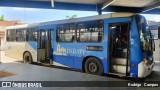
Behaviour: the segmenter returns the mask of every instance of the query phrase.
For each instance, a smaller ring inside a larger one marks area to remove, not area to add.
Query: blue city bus
[[[25,63],[31,63],[35,62],[40,63],[47,63],[52,65],[56,65],[71,68],[78,69],[83,71],[87,73],[99,75],[106,74],[111,74],[115,75],[122,76],[137,78],[143,78],[149,75],[152,71],[154,64],[153,55],[154,47],[154,43],[146,21],[145,17],[128,13],[112,13],[108,14],[86,17],[71,19],[55,21],[45,22],[37,24],[30,24],[25,27],[26,33],[24,42],[25,44],[25,49],[22,58]],[[10,43],[6,49],[11,49]],[[9,28],[10,32],[12,30]],[[16,43],[16,40],[13,42]],[[19,35],[14,35],[17,36]]]

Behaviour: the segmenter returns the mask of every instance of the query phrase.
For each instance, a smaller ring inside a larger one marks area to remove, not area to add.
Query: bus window
[[[15,30],[13,29],[9,30],[7,30],[7,41],[15,41]]]
[[[87,24],[80,24],[78,25],[77,36],[77,41],[80,42],[101,42],[103,37],[103,24],[100,20],[100,22],[89,24],[91,23]]]
[[[145,23],[145,18],[141,17],[139,17],[137,16],[136,18],[138,29],[140,39],[141,47],[143,51],[143,52],[150,51],[152,50],[149,50],[149,39],[151,39],[151,35],[149,31],[148,33],[148,26],[146,22]]]
[[[25,41],[26,35],[26,30],[24,29],[17,29],[16,32],[16,41]]]
[[[69,24],[67,25],[58,26],[57,31],[57,42],[73,42],[74,41],[75,33],[76,25],[72,24],[74,25],[70,24],[69,26]]]
[[[28,41],[37,41],[37,31],[35,31],[35,28],[31,28],[33,29],[29,29],[28,32]]]
[[[11,37],[10,32],[10,30],[7,30],[7,41],[10,41]]]

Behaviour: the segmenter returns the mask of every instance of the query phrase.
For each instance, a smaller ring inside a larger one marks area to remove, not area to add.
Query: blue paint
[[[0,0],[0,6],[11,7],[17,7],[32,8],[36,8],[51,9],[55,9],[70,10],[74,10],[89,11],[94,11],[99,13],[97,14],[101,14],[103,12],[100,10],[102,5],[100,4],[84,4],[72,3],[56,2],[55,0],[54,4],[55,6],[53,7],[55,8],[51,7],[51,2],[38,1],[24,0]],[[142,13],[142,12],[144,8],[142,7],[131,7],[115,6],[109,6],[102,11],[104,12],[129,12],[138,13]],[[160,9],[154,8],[154,9],[144,12],[146,14],[160,14]]]
[[[133,75],[135,78],[138,77],[138,65],[142,60],[142,52],[140,47],[140,43],[138,31],[137,25],[135,20],[135,18],[131,24],[131,33],[130,44],[131,42],[130,47],[130,64],[135,64],[134,68],[132,65],[130,68],[130,72],[134,74]]]
[[[133,77],[137,78],[138,76],[138,64],[142,61],[144,56],[141,49],[139,37],[137,25],[137,23],[135,19],[130,17],[125,17],[121,18],[115,18],[103,19],[104,25],[104,34],[103,41],[99,43],[98,42],[94,42],[90,43],[86,42],[80,43],[75,41],[71,43],[57,42],[56,39],[57,25],[46,25],[44,26],[40,24],[40,26],[38,26],[38,30],[49,30],[53,31],[51,39],[51,43],[50,58],[54,61],[63,65],[68,66],[68,67],[82,70],[82,69],[84,58],[90,56],[98,58],[102,64],[103,65],[104,73],[109,73],[108,64],[109,66],[108,50],[108,45],[109,47],[108,40],[108,36],[109,24],[116,23],[129,23],[131,24],[130,33],[130,74],[131,72],[130,76]],[[103,50],[101,51],[87,51],[86,48],[88,46],[99,46],[103,47]],[[35,46],[35,42],[29,42],[30,45],[36,50],[37,50],[37,47]],[[86,21],[82,23],[86,23],[93,24],[97,22],[98,21]],[[64,52],[66,53],[58,53],[62,50],[66,51]],[[81,22],[75,22],[76,25],[80,23]],[[131,64],[135,64],[134,68],[133,66],[132,68]]]
[[[73,62],[74,60],[74,58],[66,56],[56,55],[54,55],[54,61],[58,63],[62,64],[71,68],[74,68]]]
[[[36,51],[37,51],[37,42],[33,41],[29,41],[27,42],[31,47],[32,48]]]

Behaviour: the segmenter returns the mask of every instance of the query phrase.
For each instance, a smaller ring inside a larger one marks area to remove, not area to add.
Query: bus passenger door
[[[130,66],[129,53],[129,37],[130,25],[127,21],[126,23],[114,23],[109,25],[109,70],[110,74],[114,74],[122,76],[128,76],[130,72],[130,68],[129,64]]]
[[[44,31],[39,31],[38,34],[38,39],[39,37],[38,42],[38,46],[37,44],[38,48],[38,52],[37,56],[38,62],[45,63],[49,63],[50,61],[50,56],[51,42],[51,31],[50,30],[46,30]]]

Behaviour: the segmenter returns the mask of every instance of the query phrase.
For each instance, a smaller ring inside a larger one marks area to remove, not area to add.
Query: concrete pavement
[[[131,81],[126,79],[120,78],[111,77],[103,76],[93,75],[85,73],[72,70],[61,69],[52,67],[41,66],[39,65],[35,65],[20,63],[19,62],[23,60],[21,60],[13,59],[2,55],[4,55],[4,51],[3,53],[2,51],[1,56],[2,64],[0,64],[0,71],[11,73],[12,75],[5,77],[0,77],[0,81],[121,81],[119,82],[126,81]],[[52,89],[61,90],[65,89],[68,90],[74,89],[77,90],[82,90],[80,89],[87,90],[97,90],[97,89],[101,90],[105,89],[103,90],[131,90],[150,90],[150,88],[140,88],[122,87],[53,87],[49,88],[0,88],[0,89],[7,90],[54,90]],[[160,81],[160,63],[156,63],[155,67],[154,67],[153,71],[149,77],[147,77],[145,81]],[[154,90],[160,90],[160,88],[151,88]]]
[[[18,62],[23,60],[19,60],[5,56],[5,51],[0,51],[0,61],[3,63],[20,63]]]

